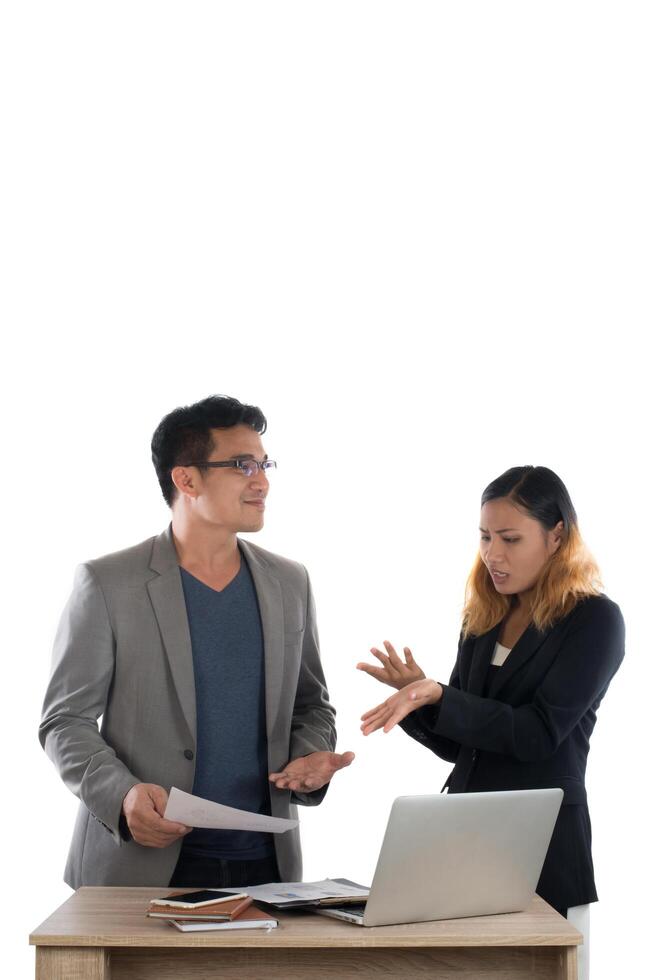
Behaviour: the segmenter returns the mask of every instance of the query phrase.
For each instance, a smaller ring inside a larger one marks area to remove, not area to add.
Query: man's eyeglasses
[[[210,461],[204,462],[191,462],[176,464],[182,466],[194,466],[200,468],[232,468],[236,469],[244,476],[250,478],[256,475],[259,470],[267,474],[268,472],[277,468],[277,465],[275,461],[268,459],[261,462],[255,459],[239,459],[235,460],[231,460],[215,462]]]

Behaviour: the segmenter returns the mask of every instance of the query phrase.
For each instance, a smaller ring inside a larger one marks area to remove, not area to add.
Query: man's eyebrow
[[[254,454],[250,453],[246,453],[242,454],[235,454],[228,458],[231,460],[255,460],[256,458]],[[266,453],[263,458],[263,462],[268,459],[268,455]]]
[[[515,528],[505,528],[503,529],[497,529],[499,530],[495,533],[504,533],[508,531],[519,531],[519,529]],[[480,526],[479,530],[483,532],[487,532],[487,529]]]

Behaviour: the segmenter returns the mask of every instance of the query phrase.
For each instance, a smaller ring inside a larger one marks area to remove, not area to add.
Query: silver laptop
[[[319,909],[319,913],[365,926],[386,925],[520,911],[527,907],[534,895],[563,796],[563,790],[555,789],[399,797],[393,802],[368,900],[362,907],[348,905]]]

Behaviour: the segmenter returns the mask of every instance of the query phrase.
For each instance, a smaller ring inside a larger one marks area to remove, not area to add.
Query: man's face
[[[259,531],[264,523],[265,503],[269,488],[269,482],[265,474],[259,469],[253,477],[246,477],[239,469],[230,467],[222,468],[199,469],[195,467],[179,467],[172,472],[182,476],[182,487],[186,487],[196,517],[210,525],[219,526],[233,533]],[[206,457],[206,462],[254,459],[260,462],[267,458],[259,434],[247,425],[238,425],[230,428],[212,430],[213,447]],[[178,499],[182,491],[178,483]]]

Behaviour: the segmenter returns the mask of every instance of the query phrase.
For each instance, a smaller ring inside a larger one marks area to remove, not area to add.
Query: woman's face
[[[484,504],[481,510],[480,531],[480,555],[490,574],[495,588],[498,592],[507,595],[517,595],[534,587],[546,563],[560,545],[564,522],[559,522],[555,528],[549,531],[542,526],[539,521],[527,515],[506,498],[499,498]]]

